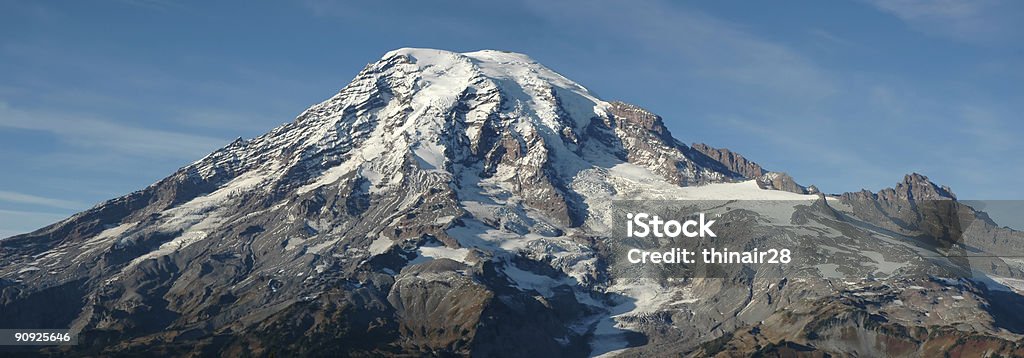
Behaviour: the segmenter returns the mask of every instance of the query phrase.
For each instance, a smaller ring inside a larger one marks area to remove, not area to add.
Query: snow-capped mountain
[[[746,354],[808,349],[850,355],[870,342],[874,353],[922,354],[943,338],[1012,354],[1019,327],[1002,322],[1014,304],[1019,265],[993,260],[984,282],[911,277],[940,264],[929,258],[964,242],[928,242],[920,237],[958,213],[970,218],[955,233],[983,232],[983,249],[1024,251],[1019,234],[976,218],[977,212],[962,206],[937,214],[921,203],[956,202],[950,191],[914,174],[889,191],[825,196],[782,173],[769,172],[738,154],[704,145],[687,146],[673,137],[658,116],[631,104],[603,101],[583,87],[521,54],[496,51],[460,53],[428,49],[399,49],[366,67],[336,95],[307,109],[294,120],[252,140],[239,139],[143,190],[112,200],[41,230],[0,241],[0,328],[70,327],[81,334],[81,345],[47,352],[102,354],[156,351],[174,354],[287,355],[461,355],[490,356],[634,354],[668,351],[695,354]],[[717,279],[633,276],[612,264],[609,213],[614,200],[681,200],[787,201],[784,212],[761,213],[756,222],[810,242],[822,259],[775,274],[744,273]],[[943,317],[926,315],[942,305]],[[867,340],[850,343],[850,334]],[[842,281],[854,276],[871,280]]]

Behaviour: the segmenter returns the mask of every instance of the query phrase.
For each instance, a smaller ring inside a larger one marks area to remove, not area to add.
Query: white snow
[[[127,232],[136,226],[138,223],[124,223],[105,230],[94,237],[87,240],[79,247],[83,250],[83,254],[88,254],[94,251],[108,249],[111,243],[119,239]]]
[[[1009,292],[1014,292],[1020,294],[1024,294],[1024,279],[1003,277],[976,272],[974,276],[974,280],[980,281],[985,284],[988,289]]]
[[[885,275],[892,275],[897,270],[903,267],[909,266],[909,263],[905,262],[886,261],[882,253],[874,251],[861,250],[860,254],[869,258],[875,262],[871,263],[862,260],[862,264],[876,267],[876,273],[881,273]]]
[[[381,254],[385,252],[393,246],[394,246],[394,242],[389,238],[382,236],[380,236],[373,241],[372,242],[368,249],[371,255],[377,255]]]
[[[178,237],[164,243],[155,250],[135,258],[120,271],[124,272],[130,270],[143,261],[167,255],[187,247],[206,238],[207,230],[219,227],[235,213],[225,203],[236,199],[242,194],[250,191],[263,189],[262,183],[271,180],[265,172],[252,171],[236,178],[212,193],[197,198],[164,212],[163,217],[157,227],[160,232],[182,232]],[[125,238],[121,238],[121,242],[125,244],[134,244]]]
[[[845,276],[838,271],[839,265],[835,264],[829,264],[824,264],[813,265],[819,270],[823,278],[832,279],[837,279],[842,278]]]
[[[684,187],[680,188],[681,197],[678,199],[697,200],[750,200],[773,201],[805,201],[809,204],[818,198],[816,195],[806,195],[777,190],[768,190],[760,188],[754,179],[738,183],[719,183],[693,187]]]
[[[318,179],[311,183],[300,187],[297,191],[298,194],[303,194],[324,186],[337,182],[342,177],[352,172],[362,162],[353,160],[349,160],[339,165],[326,170]]]
[[[653,279],[643,278],[638,278],[628,281],[618,281],[613,285],[608,287],[607,291],[621,294],[633,300],[632,304],[635,307],[629,311],[623,313],[633,314],[657,312],[674,301],[675,291],[667,289]]]
[[[595,115],[603,115],[608,104],[590,93],[586,88],[579,84],[538,63],[526,55],[515,53],[491,50],[476,51],[462,54],[472,59],[485,75],[494,78],[506,78],[516,82],[518,86],[527,91],[548,86],[575,94],[580,97],[561,96],[563,106],[572,118],[576,120],[575,127],[585,126],[587,121]],[[545,103],[535,100],[536,92],[531,97],[535,105]]]
[[[416,157],[423,168],[429,170],[443,170],[446,159],[444,152],[444,147],[437,144],[426,142],[421,142],[413,151]]]
[[[17,274],[22,274],[30,272],[39,271],[40,269],[39,267],[33,266],[29,266],[19,269],[17,272]]]
[[[467,257],[471,251],[466,248],[451,248],[440,245],[426,245],[418,248],[417,251],[419,255],[417,258],[409,262],[409,265],[417,264],[432,260],[445,258],[463,263],[467,263]]]
[[[130,269],[142,262],[146,260],[170,254],[186,247],[205,238],[206,237],[206,233],[202,231],[191,231],[185,233],[174,239],[163,244],[157,249],[134,259],[122,270],[122,272]]]

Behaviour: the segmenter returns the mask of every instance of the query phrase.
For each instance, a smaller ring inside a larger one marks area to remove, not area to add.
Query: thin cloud
[[[120,154],[152,158],[187,158],[196,159],[225,143],[224,139],[162,130],[134,127],[110,121],[84,117],[76,114],[46,111],[28,111],[14,108],[0,102],[0,127],[48,132],[56,136],[60,140],[76,147],[109,150],[115,151]]]
[[[525,3],[540,17],[546,18],[554,26],[572,26],[588,32],[593,31],[595,37],[620,38],[625,41],[615,41],[642,47],[644,51],[662,58],[668,56],[677,58],[681,70],[751,88],[773,97],[781,96],[813,100],[826,97],[838,92],[833,79],[812,61],[786,46],[760,38],[737,25],[695,10],[660,1],[619,2],[615,1],[579,1],[557,2],[530,0]],[[575,14],[572,19],[566,14]]]
[[[990,45],[1004,43],[1009,40],[1021,38],[1019,21],[1024,12],[1024,8],[1019,1],[990,0],[961,1],[957,0],[866,0],[866,2],[882,11],[892,14],[907,23],[911,28],[924,33],[947,37],[955,40],[969,43]]]
[[[850,49],[862,52],[869,49],[868,48],[859,44],[820,28],[813,28],[808,30],[808,34],[811,39],[819,48],[826,49]]]
[[[79,210],[85,208],[86,205],[78,202],[44,197],[22,193],[7,191],[0,191],[0,202],[4,202],[35,205],[43,206],[60,209]]]
[[[1001,118],[1005,118],[995,113],[992,109],[975,105],[965,105],[960,108],[960,117],[962,121],[961,127],[963,132],[967,135],[968,139],[973,139],[976,148],[988,153],[1014,152],[1016,151],[1018,135],[1013,131],[1003,127]]]
[[[24,233],[30,232],[62,220],[68,217],[68,215],[49,213],[26,211],[0,210],[0,239],[2,239]]]
[[[858,153],[827,144],[828,138],[821,138],[825,140],[808,140],[808,134],[789,128],[778,128],[758,123],[764,121],[757,121],[735,117],[721,117],[716,119],[736,131],[746,132],[757,138],[764,138],[775,146],[789,148],[786,152],[797,153],[809,153],[800,159],[814,164],[811,169],[816,169],[815,175],[820,175],[838,171],[844,171],[863,175],[869,173],[876,177],[885,177],[888,173],[877,164],[863,157]],[[759,159],[749,155],[752,160],[766,162],[771,158]],[[780,171],[790,171],[785,168],[772,168],[765,169]],[[789,172],[799,181],[802,179],[796,173]],[[838,188],[821,188],[826,190]],[[823,174],[821,169],[827,169]],[[818,183],[819,187],[825,183]],[[771,123],[780,123],[778,120]]]

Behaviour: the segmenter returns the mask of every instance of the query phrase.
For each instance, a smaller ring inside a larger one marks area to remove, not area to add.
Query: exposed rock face
[[[926,176],[917,173],[913,173],[905,176],[903,180],[893,191],[897,198],[903,199],[904,198],[919,200],[928,200],[957,199],[950,188],[944,185],[940,186],[930,181]],[[879,193],[882,195],[893,195],[891,194],[885,194]]]
[[[963,307],[992,304],[983,298],[977,287],[965,281],[952,285],[935,281],[915,281],[903,280],[890,283],[864,283],[843,289],[833,297],[788,311],[777,312],[762,322],[742,328],[702,345],[695,355],[702,356],[808,356],[815,357],[853,355],[896,356],[941,356],[946,355],[977,356],[1018,356],[1024,353],[1024,346],[1010,334],[976,335],[972,331],[945,326],[945,322],[954,321],[982,325],[995,324],[985,318],[969,317],[972,311]],[[960,297],[947,302],[941,299],[943,291],[953,293],[952,297]]]
[[[1024,251],[1018,233],[988,225],[956,225],[951,217],[978,213],[959,207],[922,209],[921,200],[942,199],[955,204],[950,191],[914,174],[890,191],[821,198],[783,174],[768,172],[737,154],[700,145],[690,148],[674,139],[658,116],[631,104],[602,101],[586,89],[521,54],[492,51],[461,53],[423,49],[400,49],[367,66],[336,95],[302,112],[295,120],[256,138],[233,142],[140,191],[107,202],[35,232],[0,240],[0,328],[71,328],[81,334],[79,347],[41,348],[43,353],[75,355],[143,354],[257,356],[587,356],[628,348],[626,353],[753,354],[762,349],[867,355],[930,351],[922,337],[963,338],[982,347],[1020,338],[1021,328],[1000,319],[1021,311],[1011,288],[1002,297],[977,283],[905,278],[906,273],[933,273],[939,265],[922,257],[918,241],[951,233],[977,234],[986,242],[976,246],[1004,252]],[[610,206],[614,200],[672,200],[710,197],[737,202],[759,200],[789,202],[781,211],[734,210],[749,224],[749,245],[809,242],[820,261],[805,266],[741,272],[722,278],[636,277],[611,265]],[[921,318],[931,307],[913,297],[949,297],[941,308],[957,316]],[[990,267],[1005,278],[1023,274],[1011,264],[993,260]],[[805,338],[786,336],[793,328],[818,335]],[[762,332],[743,338],[737,332],[756,328]],[[876,325],[876,315],[900,325]],[[863,281],[888,287],[868,290]]]
[[[949,248],[962,255],[969,254],[963,250],[981,250],[1006,255],[1024,250],[1024,243],[1019,232],[997,225],[987,215],[957,201],[955,195],[950,188],[931,182],[926,176],[916,173],[906,175],[895,187],[882,189],[876,193],[866,190],[842,194],[836,197],[846,205],[855,215],[871,222],[881,228],[912,236],[925,236],[931,239],[938,240],[937,245]],[[986,270],[1002,271],[1002,275],[1009,275],[1002,262],[985,262]],[[972,267],[977,269],[980,264],[974,263]]]
[[[786,191],[801,194],[817,194],[818,190],[815,186],[804,187],[796,183],[794,179],[786,173],[778,172],[768,172],[756,163],[749,160],[743,156],[728,149],[724,148],[715,148],[702,143],[695,143],[692,148],[698,152],[717,162],[721,163],[724,168],[740,177],[748,179],[756,179],[761,187],[771,189]]]
[[[785,173],[777,172],[769,172],[757,178],[759,184],[764,188],[779,190],[800,194],[818,194],[819,192],[815,186],[804,187],[796,183],[792,177]]]
[[[881,190],[876,194],[866,190],[853,193],[846,193],[842,196],[847,199],[858,199],[869,200],[873,199],[882,200],[955,200],[956,196],[949,187],[937,185],[929,180],[926,176],[916,173],[905,175],[904,179],[893,188],[888,188]]]
[[[741,155],[733,152],[725,148],[715,148],[703,143],[696,143],[692,145],[694,149],[721,163],[729,170],[749,179],[758,178],[767,173],[761,166],[754,162],[750,161]]]
[[[649,168],[669,181],[681,185],[697,185],[724,181],[730,179],[741,179],[745,177],[733,172],[716,161],[708,160],[676,140],[664,125],[661,117],[647,111],[637,106],[621,102],[611,102],[606,121],[593,124],[611,129],[620,137],[620,144],[625,151],[624,160]]]

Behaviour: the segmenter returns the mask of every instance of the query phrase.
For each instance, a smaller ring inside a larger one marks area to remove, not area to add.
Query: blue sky
[[[252,137],[268,131],[340,89],[367,63],[398,47],[428,47],[465,51],[491,48],[525,53],[608,99],[638,104],[662,115],[677,139],[731,148],[773,170],[787,171],[802,183],[837,192],[889,187],[914,170],[952,187],[962,199],[1024,199],[1024,147],[1016,137],[1024,131],[1024,31],[1024,2],[989,0],[963,2],[904,0],[755,2],[581,1],[308,1],[22,1],[0,0],[0,223],[0,237],[32,230],[105,200],[140,189],[239,136]]]

